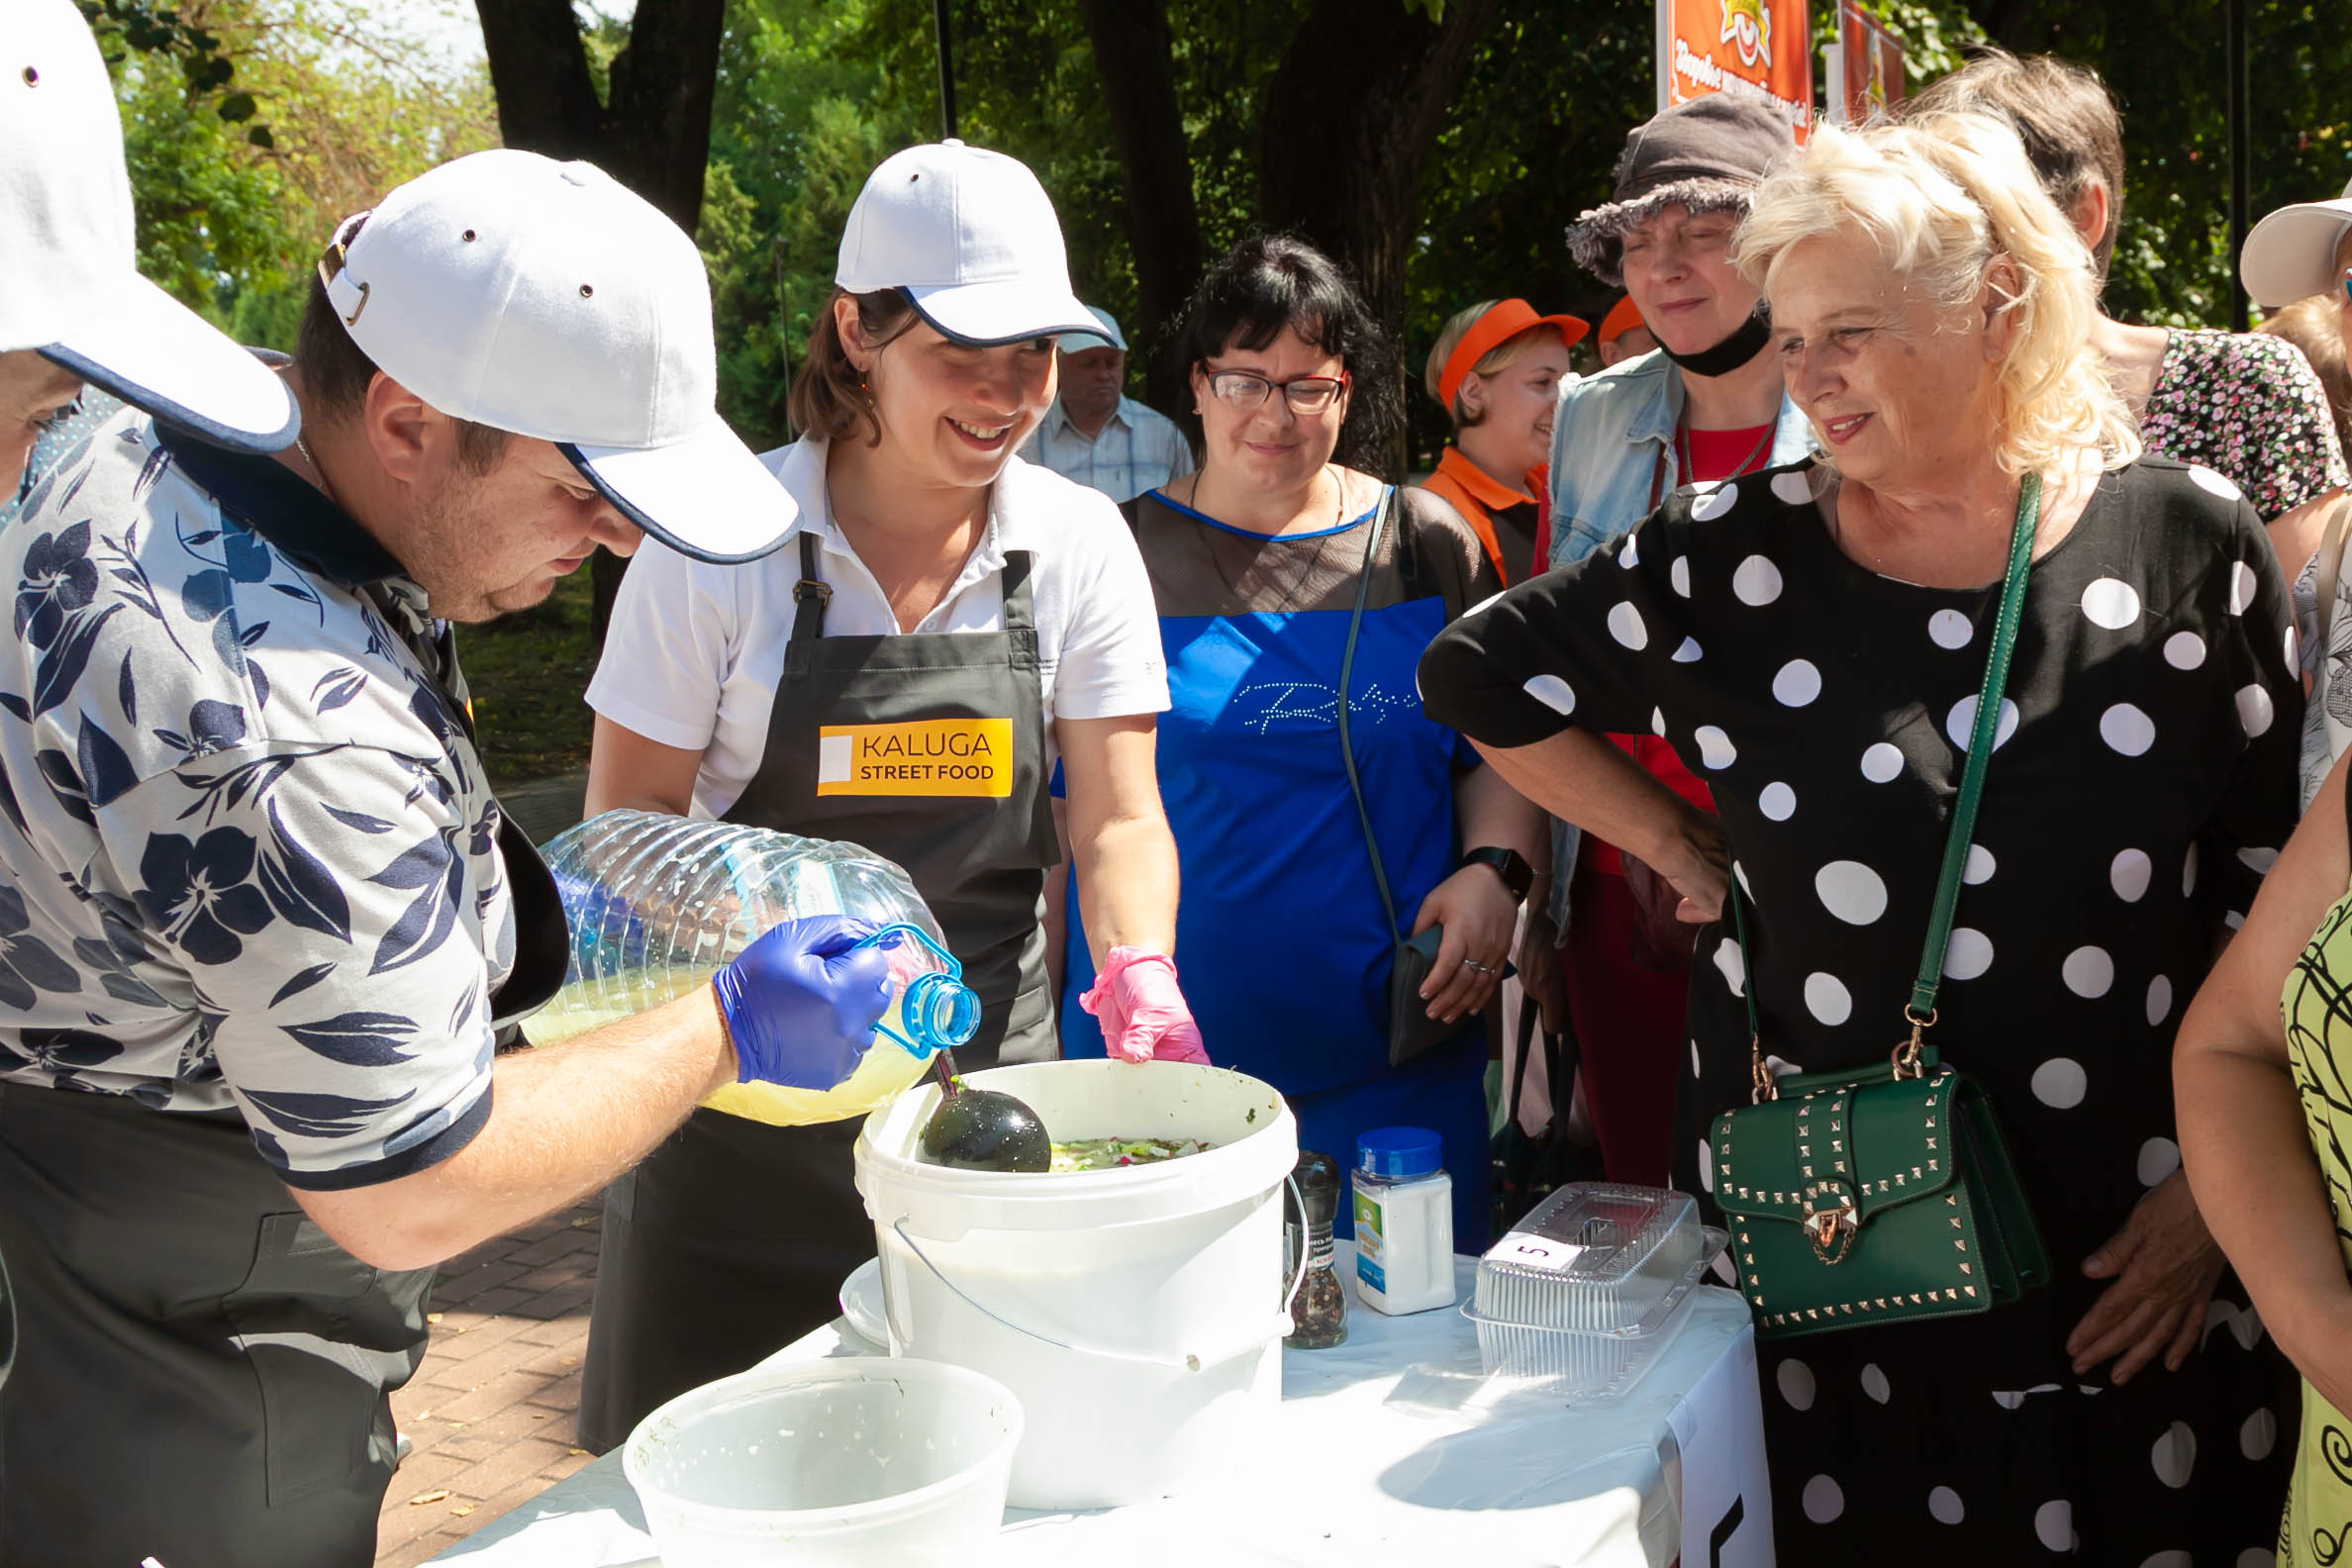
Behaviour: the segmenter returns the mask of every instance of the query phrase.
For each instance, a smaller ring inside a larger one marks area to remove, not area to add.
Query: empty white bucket
[[[1094,1172],[1023,1174],[955,1170],[919,1162],[919,1133],[938,1101],[935,1085],[908,1093],[869,1119],[855,1148],[856,1179],[877,1230],[892,1350],[980,1370],[1015,1391],[1029,1427],[1015,1460],[1008,1501],[1022,1509],[1075,1509],[1122,1505],[1172,1492],[1259,1435],[1280,1396],[1280,1342],[1288,1327],[1279,1197],[1297,1157],[1296,1121],[1265,1082],[1216,1067],[1093,1060],[1016,1065],[970,1074],[969,1085],[1013,1094],[1031,1106],[1055,1140],[1147,1136],[1209,1139],[1216,1148],[1167,1162]]]
[[[697,1388],[656,1409],[636,1428],[625,1447],[624,1472],[637,1493],[665,1568],[762,1568],[782,1562],[821,1568],[964,1566],[1001,1525],[1010,1464],[1025,1423],[1019,1401],[1002,1385],[965,1368],[912,1359],[855,1358],[819,1361],[746,1373]]]

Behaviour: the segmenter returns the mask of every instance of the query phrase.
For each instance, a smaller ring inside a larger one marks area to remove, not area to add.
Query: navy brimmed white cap
[[[300,413],[280,377],[241,346],[136,271],[135,220],[116,100],[97,45],[73,0],[8,0],[0,33],[0,351],[34,350],[123,400],[219,444],[251,451],[275,450],[293,441]]]
[[[692,241],[666,216],[593,165],[503,148],[456,158],[395,189],[373,211],[343,223],[318,270],[329,297],[353,342],[383,372],[442,414],[554,443],[605,497],[644,531],[687,555],[720,563],[753,559],[773,550],[798,513],[794,502],[716,412],[716,354],[707,274]]]
[[[1069,333],[1097,333],[1100,325],[1071,289],[1063,237],[1050,201],[1030,169],[1014,158],[952,141],[910,147],[888,158],[871,173],[850,213],[840,245],[834,283],[852,294],[902,290],[926,322],[946,338],[970,344],[993,345]]]
[[[2333,259],[2345,233],[2352,228],[2352,183],[2347,183],[2341,199],[2293,205],[2266,215],[2250,233],[2241,253],[2240,274],[2249,296],[2266,310],[2283,306],[2316,294],[2336,292],[2342,274]]]
[[[1125,352],[1129,349],[1114,316],[1103,308],[1088,306],[1088,310],[1100,325],[1097,331],[1062,334],[1057,341],[1058,349],[1067,354],[1109,347]]]

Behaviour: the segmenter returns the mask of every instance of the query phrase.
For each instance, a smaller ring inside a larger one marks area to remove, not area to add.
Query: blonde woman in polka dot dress
[[[2088,345],[2094,299],[2088,257],[2003,124],[1957,114],[1814,140],[1797,163],[1761,186],[1738,243],[1740,270],[1765,289],[1791,392],[1827,457],[1678,494],[1635,532],[1582,563],[1510,590],[1439,637],[1420,672],[1427,713],[1467,735],[1521,792],[1667,874],[1702,930],[1677,1105],[1675,1184],[1707,1192],[1706,1127],[1749,1097],[1744,992],[1752,983],[1766,1050],[1794,1070],[1855,1069],[1881,1061],[1901,1036],[1983,672],[2023,472],[2045,486],[2020,629],[1959,899],[1932,1042],[1991,1093],[2053,1260],[2054,1283],[1989,1315],[1846,1330],[1764,1345],[1767,1427],[1781,1560],[1801,1564],[1974,1563],[2073,1552],[2099,1564],[2232,1568],[2267,1559],[2286,1471],[2266,1343],[2182,1179],[2167,1062],[2178,1016],[2295,823],[2299,692],[2286,590],[2257,517],[2231,482],[2209,471],[2149,458]],[[1702,815],[1631,767],[1602,735],[1649,726],[1710,782],[1719,816]],[[1718,916],[1728,896],[1744,899],[1752,943],[1745,956]]]

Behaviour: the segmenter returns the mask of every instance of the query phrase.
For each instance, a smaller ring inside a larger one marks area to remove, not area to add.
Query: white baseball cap
[[[1050,201],[1029,168],[1012,157],[952,141],[910,147],[889,157],[872,172],[853,206],[843,233],[834,282],[852,294],[902,289],[925,321],[945,337],[970,344],[989,345],[1071,332],[1093,332],[1098,323],[1070,288],[1064,240]]]
[[[1109,312],[1098,307],[1088,306],[1088,310],[1100,325],[1101,331],[1094,332],[1065,333],[1058,338],[1057,346],[1061,352],[1075,353],[1098,348],[1114,347],[1125,353],[1129,347],[1119,328],[1116,320]]]
[[[385,373],[442,414],[554,443],[604,496],[646,532],[690,556],[718,562],[748,561],[776,547],[798,507],[716,411],[716,363],[708,278],[694,243],[666,216],[592,164],[503,148],[475,153],[437,167],[392,191],[374,210],[345,221],[318,269],[327,294],[355,344]]]
[[[2240,275],[2250,297],[2266,309],[2287,305],[2315,294],[2334,293],[2342,275],[2334,262],[2335,251],[2347,229],[2352,229],[2352,183],[2347,183],[2341,199],[2292,205],[2265,216],[2249,234],[2240,257]]]
[[[32,349],[125,401],[217,443],[245,450],[274,450],[294,441],[300,413],[281,379],[258,359],[137,272],[134,213],[118,108],[97,45],[73,0],[8,0],[0,27],[0,351]]]

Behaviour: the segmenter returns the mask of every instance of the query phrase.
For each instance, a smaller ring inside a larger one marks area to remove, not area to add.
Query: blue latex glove
[[[829,915],[782,922],[767,931],[713,977],[722,1015],[738,1059],[738,1082],[765,1081],[789,1087],[825,1091],[848,1078],[873,1040],[872,1029],[891,1001],[889,961],[883,947],[855,945],[878,929],[874,923]]]

